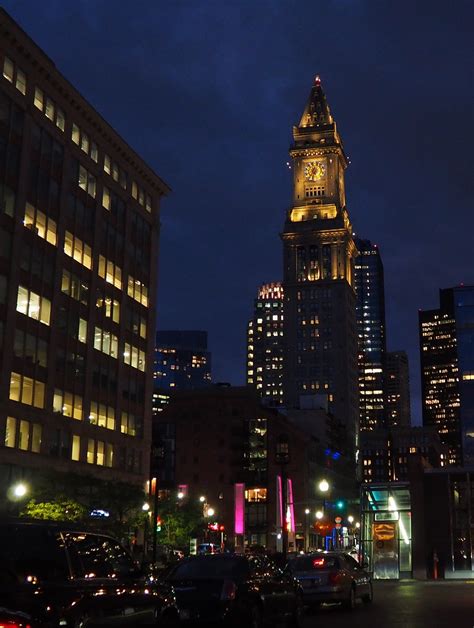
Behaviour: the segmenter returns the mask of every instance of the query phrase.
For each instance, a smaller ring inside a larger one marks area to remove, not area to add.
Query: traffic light
[[[161,531],[162,521],[160,517],[161,516],[157,516],[156,521],[156,531],[159,532]]]
[[[343,510],[345,506],[345,502],[342,500],[338,500],[336,503],[336,508],[339,510]]]

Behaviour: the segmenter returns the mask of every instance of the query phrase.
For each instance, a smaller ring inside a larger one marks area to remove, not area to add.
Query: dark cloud
[[[348,173],[348,205],[356,233],[379,243],[385,264],[389,348],[409,350],[415,416],[419,419],[418,308],[436,307],[439,287],[474,282],[472,262],[472,143],[474,135],[471,31],[474,15],[472,0],[459,0],[449,5],[438,0],[375,2],[371,0],[210,0],[136,1],[84,0],[73,3],[49,0],[41,2],[6,0],[3,5],[39,45],[53,58],[60,70],[173,188],[173,195],[163,203],[158,318],[160,327],[201,328],[209,330],[216,380],[244,381],[245,331],[258,284],[281,278],[281,245],[279,236],[290,199],[291,176],[285,166],[292,125],[299,120],[314,75],[319,72],[352,163]]]

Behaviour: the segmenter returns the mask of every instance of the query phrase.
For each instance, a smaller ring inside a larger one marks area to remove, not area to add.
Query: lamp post
[[[289,449],[289,440],[287,434],[281,434],[278,438],[276,443],[275,460],[277,465],[280,465],[281,473],[281,492],[282,514],[282,519],[281,523],[282,529],[282,564],[285,565],[286,563],[288,540],[287,509],[287,482],[286,467],[290,460]]]
[[[309,519],[310,509],[306,507],[305,512],[305,524],[304,545],[304,551],[307,552],[309,548],[310,545],[309,540]]]
[[[330,491],[330,485],[327,480],[323,477],[318,483],[317,487],[319,491],[323,496],[323,500],[322,511],[318,511],[316,515],[318,519],[322,519],[326,515],[328,514],[327,511],[326,494]],[[323,544],[323,549],[325,546],[325,541]],[[318,517],[318,513],[322,514]]]

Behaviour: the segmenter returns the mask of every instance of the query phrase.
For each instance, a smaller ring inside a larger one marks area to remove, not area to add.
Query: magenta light
[[[242,483],[236,483],[234,486],[234,501],[235,505],[234,516],[234,530],[236,535],[243,535],[245,531],[244,512],[245,514],[245,485]]]
[[[288,532],[295,532],[296,526],[294,515],[294,508],[293,493],[292,482],[291,478],[287,478],[287,483],[288,505],[290,512],[290,519],[288,527]]]

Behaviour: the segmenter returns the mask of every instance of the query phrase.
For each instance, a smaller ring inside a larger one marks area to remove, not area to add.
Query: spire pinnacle
[[[311,127],[322,124],[332,124],[333,120],[326,99],[324,92],[321,85],[321,79],[319,75],[316,74],[309,98],[299,125],[301,127]]]

